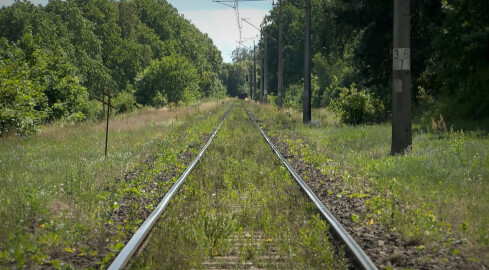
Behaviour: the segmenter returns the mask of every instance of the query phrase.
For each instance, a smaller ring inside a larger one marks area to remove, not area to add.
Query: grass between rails
[[[200,163],[194,170],[165,212],[156,227],[148,245],[134,261],[132,267],[136,269],[144,268],[159,269],[204,269],[213,267],[219,269],[242,269],[252,267],[275,269],[344,269],[346,265],[342,255],[335,254],[335,250],[329,241],[328,224],[319,217],[314,205],[301,192],[297,185],[266,143],[241,106],[237,105],[208,149]]]
[[[112,120],[109,133],[109,154],[107,158],[103,158],[104,129],[102,124],[89,124],[73,127],[49,126],[39,134],[23,140],[15,137],[0,139],[0,180],[2,187],[0,191],[0,268],[37,268],[43,266],[62,268],[70,265],[84,267],[88,265],[102,266],[123,246],[122,241],[135,230],[141,221],[137,215],[129,215],[122,225],[114,222],[111,214],[119,208],[118,202],[129,196],[142,196],[157,203],[157,197],[162,196],[170,184],[158,183],[161,192],[142,192],[156,174],[172,170],[183,170],[184,164],[178,159],[179,155],[199,142],[201,136],[212,131],[218,122],[218,118],[230,104],[207,102],[190,107],[171,110],[145,110]],[[138,168],[138,176],[129,182],[122,180],[124,174]],[[152,161],[151,165],[146,162],[150,157]],[[113,251],[107,254],[107,247]]]
[[[255,112],[259,118],[266,121],[267,128],[272,135],[277,135],[288,144],[292,152],[299,153],[305,161],[316,166],[326,174],[343,177],[344,183],[344,196],[361,196],[366,198],[371,213],[362,217],[352,216],[353,221],[365,222],[373,218],[394,230],[398,230],[409,242],[421,249],[426,248],[436,249],[443,245],[450,246],[453,256],[462,251],[473,261],[482,261],[485,265],[489,265],[489,140],[483,132],[443,131],[432,132],[431,127],[414,124],[413,150],[401,156],[390,156],[391,130],[390,124],[358,126],[354,127],[338,124],[333,114],[323,109],[314,111],[314,125],[303,125],[300,113],[285,109],[281,111],[269,106],[254,106]],[[453,243],[463,243],[454,249]]]

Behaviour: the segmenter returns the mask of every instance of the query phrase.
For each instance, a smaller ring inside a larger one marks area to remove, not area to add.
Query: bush
[[[85,114],[86,118],[89,120],[95,120],[102,119],[104,118],[104,114],[102,110],[103,107],[101,102],[97,100],[90,100],[88,103],[87,107],[87,111]]]
[[[176,55],[167,56],[155,61],[139,75],[136,83],[137,87],[136,96],[138,103],[157,107],[167,104],[165,103],[187,104],[200,98],[199,79],[196,70],[186,57]]]
[[[124,92],[120,94],[112,101],[112,104],[115,109],[116,113],[126,113],[134,111],[136,108],[136,101],[134,97],[131,93],[128,92]]]
[[[209,96],[210,97],[218,98],[222,98],[226,97],[226,92],[227,90],[220,79],[216,77],[216,78],[213,79],[213,84],[212,82],[211,90]]]
[[[157,108],[160,108],[164,106],[168,105],[168,101],[166,97],[161,94],[161,92],[158,92],[154,98],[152,100],[152,105]],[[174,104],[173,101],[172,104]]]
[[[384,107],[381,101],[372,97],[372,95],[368,93],[366,89],[358,91],[355,84],[351,84],[349,89],[344,87],[340,88],[340,94],[338,98],[332,100],[331,105],[332,109],[338,114],[343,123],[356,125],[363,123],[369,123],[376,122],[382,119],[382,114],[384,110]]]
[[[285,93],[283,103],[284,106],[287,107],[296,108],[294,109],[302,110],[303,98],[303,84],[301,83],[297,83],[295,84],[291,84],[285,91]]]

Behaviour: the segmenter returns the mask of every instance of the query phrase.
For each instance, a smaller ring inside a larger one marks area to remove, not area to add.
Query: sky
[[[204,33],[207,33],[221,52],[224,62],[231,62],[231,53],[238,45],[237,41],[240,41],[239,30],[235,12],[233,8],[224,5],[210,0],[166,0],[171,4],[182,14]],[[264,1],[254,0],[256,1],[243,2],[239,3],[239,16],[246,19],[259,28],[263,18],[272,8],[271,0],[262,0]],[[247,40],[255,37],[258,42],[259,31],[242,20],[242,32],[241,36],[244,44],[249,47],[253,47],[253,40]],[[11,5],[15,0],[0,0],[0,7]],[[47,4],[48,0],[29,0],[35,4]]]
[[[240,41],[239,30],[235,12],[233,8],[224,5],[210,0],[169,0],[168,2],[174,6],[182,14],[204,33],[207,33],[221,52],[224,62],[231,62],[231,53],[238,45],[237,41]],[[246,19],[253,24],[258,27],[266,14],[268,14],[272,7],[270,0],[258,1],[243,2],[239,3],[239,16]],[[259,31],[245,22],[241,20],[242,28],[241,36],[245,46],[253,47],[253,40],[250,39],[255,37],[258,42]]]

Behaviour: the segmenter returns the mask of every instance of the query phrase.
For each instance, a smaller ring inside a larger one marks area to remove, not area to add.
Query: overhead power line
[[[213,0],[213,2],[219,3],[232,8],[235,10],[235,14],[238,26],[239,32],[239,40],[241,43],[242,39],[242,23],[240,18],[239,7],[239,3],[242,2],[256,2],[271,1],[269,0]]]
[[[248,21],[247,19],[243,18],[241,20],[246,22],[246,23],[250,25],[259,31],[262,32],[262,31],[263,30],[259,28]],[[264,32],[265,33],[262,33],[262,34],[275,41],[277,40],[273,37]]]

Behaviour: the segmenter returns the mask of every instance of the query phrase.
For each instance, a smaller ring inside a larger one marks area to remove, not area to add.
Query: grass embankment
[[[156,202],[170,185],[166,183],[157,183],[159,189],[146,193],[142,190],[152,181],[154,176],[167,171],[180,170],[184,167],[179,157],[184,151],[200,144],[200,136],[213,130],[219,121],[219,117],[231,103],[206,102],[186,108],[151,110],[142,110],[132,114],[118,117],[110,121],[108,156],[104,159],[105,123],[89,123],[75,127],[55,125],[44,127],[40,133],[29,138],[10,137],[0,139],[0,200],[0,267],[35,268],[46,266],[62,267],[68,265],[82,267],[109,260],[114,254],[106,252],[108,248],[115,254],[123,246],[122,241],[133,232],[141,221],[138,215],[130,215],[120,224],[113,220],[113,214],[119,207],[119,202],[129,196],[140,196]],[[124,174],[137,168],[137,176],[129,181],[124,181]]]
[[[328,239],[328,224],[319,217],[314,206],[300,191],[297,185],[266,143],[241,106],[238,103],[199,164],[191,174],[163,215],[157,226],[147,247],[132,265],[133,268],[170,269],[242,269],[251,267],[279,269],[345,269],[344,260],[336,254]]]
[[[333,114],[324,110],[313,110],[314,125],[303,125],[301,113],[285,109],[279,112],[270,106],[254,106],[258,117],[266,121],[266,125],[272,135],[279,135],[289,146],[291,151],[302,153],[303,160],[316,166],[326,174],[343,177],[344,183],[344,196],[361,196],[366,198],[371,213],[361,217],[351,217],[355,222],[366,222],[371,218],[399,232],[410,242],[420,248],[438,248],[442,245],[450,246],[454,257],[461,251],[473,261],[482,260],[484,264],[489,265],[489,140],[485,132],[438,131],[434,132],[430,126],[415,123],[413,130],[413,150],[405,155],[390,156],[391,124],[352,126],[340,125]],[[462,244],[453,248],[454,243]]]

